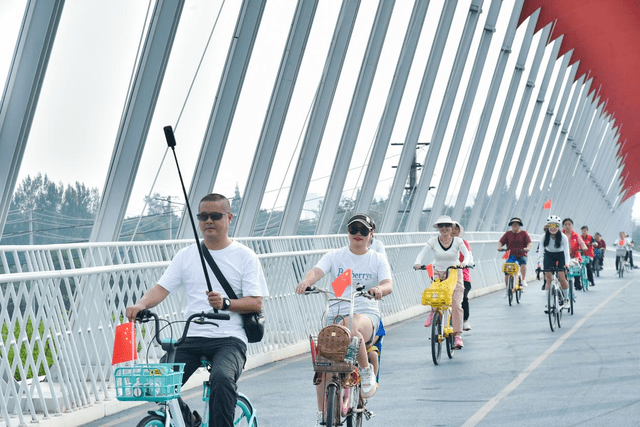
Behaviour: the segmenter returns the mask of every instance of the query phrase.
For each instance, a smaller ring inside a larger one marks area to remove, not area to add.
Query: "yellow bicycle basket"
[[[432,307],[437,307],[450,306],[452,303],[452,299],[453,291],[457,283],[458,269],[449,270],[449,276],[444,280],[437,279],[432,282],[431,286],[423,291],[422,298],[422,305],[428,305]]]
[[[518,273],[519,269],[519,268],[518,264],[514,263],[504,263],[502,269],[502,271],[506,274],[512,275],[516,275]]]

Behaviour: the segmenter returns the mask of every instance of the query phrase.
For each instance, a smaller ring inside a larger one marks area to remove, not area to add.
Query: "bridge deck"
[[[635,425],[640,414],[640,312],[636,309],[640,296],[640,272],[633,271],[621,280],[608,268],[588,293],[580,292],[573,317],[565,313],[561,329],[551,333],[543,308],[545,301],[540,282],[531,281],[521,304],[510,307],[500,291],[471,300],[471,331],[464,334],[465,348],[449,361],[444,353],[441,365],[436,366],[430,361],[428,333],[423,326],[424,317],[414,318],[389,327],[384,346],[380,388],[376,396],[370,399],[369,407],[376,415],[366,426],[467,425],[566,425],[599,426],[605,424],[622,426]],[[251,398],[258,411],[261,426],[312,425],[315,419],[315,396],[311,380],[312,372],[308,354],[260,367],[245,373],[240,382],[240,390]],[[146,404],[90,423],[85,426],[134,426],[154,404]],[[191,407],[201,411],[200,389],[196,386],[184,394]]]

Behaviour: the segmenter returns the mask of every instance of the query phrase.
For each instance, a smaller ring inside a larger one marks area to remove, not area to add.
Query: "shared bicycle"
[[[117,399],[123,401],[148,401],[155,402],[159,405],[159,409],[150,411],[137,425],[137,427],[157,427],[168,426],[185,427],[185,421],[179,401],[181,391],[184,363],[174,363],[177,348],[183,343],[186,337],[191,323],[219,325],[209,320],[229,320],[229,315],[225,313],[204,312],[192,315],[186,320],[182,335],[178,340],[171,338],[160,339],[160,331],[180,322],[169,322],[161,329],[158,314],[147,310],[141,310],[136,317],[137,322],[146,323],[154,319],[155,329],[155,339],[166,353],[162,363],[148,363],[116,368],[114,372]],[[238,393],[234,418],[234,426],[257,427],[258,423],[254,407],[245,395]],[[200,427],[209,427],[209,406],[210,386],[208,381],[204,381],[202,398],[204,405]],[[204,357],[202,361],[204,367],[210,372],[212,363]]]
[[[447,268],[448,275],[446,279],[442,280],[440,278],[432,279],[430,287],[425,289],[422,294],[422,305],[430,305],[433,313],[430,336],[432,360],[435,365],[440,364],[443,343],[445,344],[447,355],[451,360],[455,353],[455,349],[452,322],[452,314],[451,309],[454,289],[457,283],[458,269],[463,268],[460,266],[451,266]],[[426,270],[426,265],[421,265],[420,270]],[[473,268],[473,266],[467,266],[464,268]]]
[[[310,287],[305,291],[305,295],[312,294],[323,294],[326,304],[323,324],[327,324],[326,319],[331,304],[342,302],[350,302],[350,328],[337,324],[347,316],[337,316],[334,320],[334,324],[326,326],[316,336],[310,335],[310,343],[313,368],[315,372],[314,379],[314,384],[318,385],[324,383],[323,425],[330,427],[346,425],[348,427],[361,427],[365,417],[368,421],[374,414],[366,408],[367,400],[362,394],[362,388],[357,355],[361,344],[359,338],[350,335],[353,326],[354,298],[362,296],[370,299],[374,297],[364,290],[364,286],[355,285],[355,292],[351,293],[350,298],[338,297],[333,293],[325,289]]]

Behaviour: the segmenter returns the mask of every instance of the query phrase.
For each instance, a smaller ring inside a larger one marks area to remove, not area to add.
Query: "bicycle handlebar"
[[[472,269],[475,267],[475,264],[468,264],[470,265],[462,266],[461,265],[451,266],[447,267],[446,271],[448,272],[448,270],[453,269],[463,269],[467,268]],[[427,266],[428,265],[421,265],[419,269],[420,270],[426,270]]]
[[[204,324],[210,324],[216,326],[220,326],[214,322],[208,322],[204,320],[205,318],[215,320],[229,320],[231,316],[227,313],[213,312],[203,312],[190,315],[185,322],[186,322],[182,335],[175,343],[170,343],[173,347],[177,347],[183,343],[186,338],[191,323]],[[164,344],[160,339],[159,331],[160,332],[159,318],[157,314],[147,309],[144,309],[137,313],[135,320],[141,323],[148,323],[153,317],[156,329],[155,338],[156,340],[165,351],[168,351]]]
[[[317,294],[321,293],[325,295],[328,299],[332,299],[351,302],[346,298],[337,297],[331,292],[325,289],[318,288],[314,286],[306,287],[304,294],[306,295],[313,294]],[[365,291],[365,285],[356,284],[356,292],[353,296],[354,298],[358,296],[363,296],[366,298],[373,299],[374,296]]]

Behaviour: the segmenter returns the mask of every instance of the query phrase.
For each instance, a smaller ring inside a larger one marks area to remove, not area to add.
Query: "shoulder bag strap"
[[[233,290],[225,277],[221,271],[212,257],[208,249],[202,241],[201,243],[202,251],[207,262],[213,271],[219,282],[222,286],[227,294],[228,297],[232,299],[238,299],[237,296]]]

